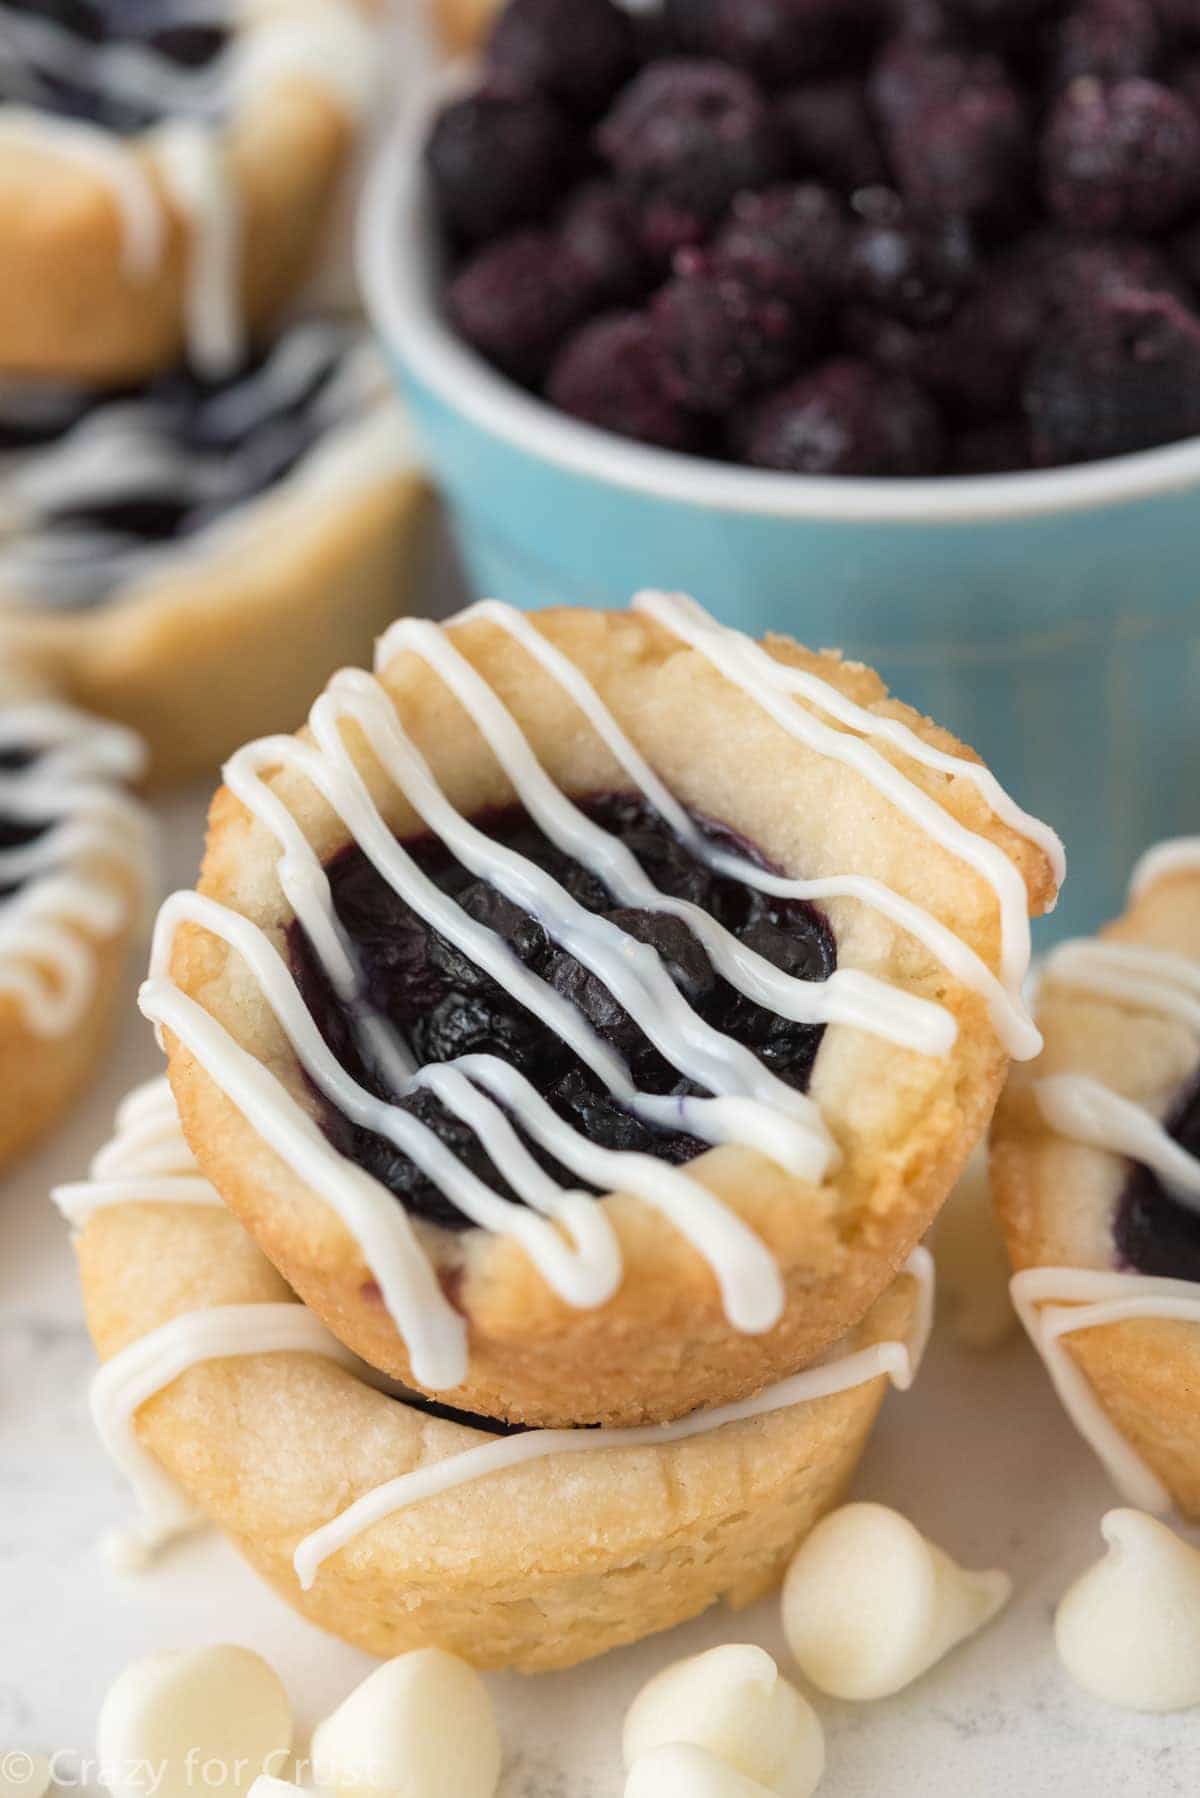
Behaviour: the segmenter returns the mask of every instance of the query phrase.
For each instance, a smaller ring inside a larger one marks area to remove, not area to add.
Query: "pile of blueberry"
[[[495,1055],[524,1074],[563,1118],[595,1144],[683,1163],[706,1146],[685,1132],[649,1127],[624,1109],[560,1036],[416,914],[353,846],[327,868],[341,929],[353,944],[365,991],[405,1039],[418,1066],[473,1054]],[[798,1090],[806,1090],[824,1027],[782,1018],[739,993],[716,973],[699,941],[681,920],[665,913],[621,907],[595,875],[554,847],[521,808],[476,817],[476,826],[549,871],[579,903],[655,949],[675,984],[703,1019],[751,1049],[778,1078]],[[689,901],[714,916],[744,944],[797,979],[826,979],[836,967],[836,944],[826,920],[805,902],[772,898],[708,871],[640,799],[614,795],[587,803],[588,816],[619,837],[661,891]],[[534,918],[462,867],[436,838],[423,838],[404,845],[425,873],[474,920],[496,933],[523,964],[572,1005],[624,1062],[639,1091],[683,1096],[701,1091],[659,1053],[599,979],[550,937]],[[323,1126],[334,1145],[387,1186],[409,1209],[445,1227],[462,1228],[465,1221],[449,1199],[395,1146],[322,1103]],[[335,992],[298,924],[292,926],[288,953],[306,1002],[331,1050],[362,1084],[384,1097],[395,1098],[385,1074],[365,1063],[354,1011]],[[428,1125],[484,1182],[513,1199],[478,1137],[427,1090],[419,1088],[398,1103]],[[530,1151],[564,1184],[579,1184],[529,1142]],[[717,832],[727,848],[736,840]]]
[[[1076,463],[1158,445],[1200,432],[1200,8],[1195,0],[666,0],[656,13],[627,14],[610,0],[512,0],[494,25],[478,90],[444,107],[431,129],[425,156],[451,262],[445,305],[456,330],[500,370],[576,417],[648,444],[798,473],[870,475],[979,473]]]

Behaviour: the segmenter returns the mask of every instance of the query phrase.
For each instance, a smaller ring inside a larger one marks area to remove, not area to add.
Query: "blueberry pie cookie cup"
[[[293,727],[317,687],[340,662],[368,654],[375,636],[406,606],[429,499],[413,461],[404,425],[373,347],[357,325],[327,317],[295,321],[226,380],[207,382],[181,369],[134,390],[102,393],[38,382],[0,384],[0,656],[87,707],[120,720],[143,736],[151,750],[151,778],[158,784],[212,771],[248,734]]]
[[[246,334],[268,325],[297,291],[322,246],[342,178],[349,169],[377,75],[382,11],[369,0],[239,0],[233,6],[140,9],[121,0],[73,0],[66,7],[33,0],[3,0],[0,18],[7,48],[0,80],[0,233],[6,278],[0,300],[0,372],[107,385],[140,380],[187,357],[207,374],[224,374],[240,360]]]
[[[1094,939],[1063,944],[1049,957],[1042,974],[1037,1011],[1046,1049],[1036,1062],[1014,1071],[995,1120],[991,1142],[992,1185],[1016,1275],[1012,1287],[1019,1310],[1078,1428],[1095,1449],[1130,1502],[1160,1510],[1172,1500],[1191,1517],[1200,1516],[1200,1426],[1194,1397],[1200,1385],[1200,839],[1166,844],[1150,852],[1135,873],[1127,911]]]
[[[777,1582],[796,1543],[845,1490],[889,1380],[906,1386],[918,1362],[929,1318],[928,1264],[919,1260],[877,1302],[828,1367],[765,1395],[739,1418],[703,1418],[632,1443],[595,1430],[542,1442],[537,1431],[514,1435],[386,1393],[296,1301],[280,1276],[199,1177],[178,1133],[164,1081],[129,1098],[116,1136],[96,1160],[92,1178],[55,1195],[79,1230],[77,1249],[88,1323],[103,1362],[92,1389],[92,1415],[143,1499],[142,1526],[114,1546],[132,1560],[207,1517],[283,1597],[313,1622],[379,1657],[435,1643],[482,1667],[562,1668],[688,1619],[718,1601],[746,1605]]]
[[[199,893],[174,895],[162,912],[143,1008],[161,1029],[185,1132],[201,1168],[305,1303],[366,1362],[463,1410],[536,1425],[643,1424],[738,1400],[812,1362],[861,1320],[925,1231],[990,1117],[1009,1057],[1038,1047],[1019,997],[1032,911],[1054,897],[1056,840],[1012,803],[969,752],[894,700],[870,670],[772,638],[765,647],[717,626],[682,596],[642,594],[629,614],[550,611],[532,619],[489,601],[445,628],[404,621],[380,645],[377,677],[344,672],[312,709],[309,731],[240,751],[214,804]]]
[[[144,922],[150,890],[148,822],[122,787],[141,772],[145,752],[128,732],[5,685],[0,706],[0,1170],[49,1131],[93,1073],[106,1045],[134,938]]]

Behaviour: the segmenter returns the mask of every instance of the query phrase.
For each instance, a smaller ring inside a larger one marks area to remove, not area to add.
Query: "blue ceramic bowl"
[[[955,479],[894,480],[795,476],[739,468],[641,446],[574,421],[506,381],[453,335],[438,313],[439,255],[419,159],[420,120],[381,156],[361,218],[360,261],[368,302],[432,474],[442,489],[471,589],[530,608],[563,603],[620,608],[640,586],[685,589],[726,622],[756,634],[773,627],[815,646],[834,645],[877,666],[896,692],[975,745],[1024,805],[1049,819],[1066,838],[1072,874],[1055,920],[1055,934],[1089,928],[1117,909],[1133,857],[1151,841],[1200,828],[1200,440],[1066,470]]]

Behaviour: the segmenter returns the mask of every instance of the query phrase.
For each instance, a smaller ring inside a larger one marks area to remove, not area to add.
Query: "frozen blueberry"
[[[849,64],[861,58],[879,25],[881,8],[877,0],[668,0],[667,13],[681,40],[693,51],[747,68],[765,85],[782,85]]]
[[[660,249],[700,240],[740,190],[765,185],[779,169],[780,147],[769,109],[749,76],[712,61],[674,60],[650,65],[623,91],[597,131],[597,146],[618,176],[637,197],[650,222],[650,242]]]
[[[571,110],[591,115],[601,110],[632,71],[634,60],[633,26],[629,14],[609,0],[509,0],[494,26],[487,48],[488,65],[517,87],[542,90]]]
[[[998,260],[964,301],[939,339],[936,359],[924,373],[959,412],[976,421],[1012,415],[1019,409],[1021,384],[1025,368],[1047,322],[1052,302],[1046,276],[1019,257]]]
[[[716,269],[703,259],[697,259],[697,266],[673,278],[658,293],[650,305],[653,328],[663,356],[664,376],[669,393],[682,405],[697,412],[721,415],[752,393],[782,381],[801,360],[796,312],[785,300],[769,295],[729,272]]]
[[[1200,189],[1200,119],[1180,96],[1157,82],[1135,78],[1108,85],[1086,76],[1071,83],[1052,110],[1042,141],[1043,194],[1048,208],[1068,229],[1090,232],[1131,231],[1148,234],[1170,225],[1194,202]]]
[[[949,104],[963,91],[989,88],[1007,83],[1008,77],[1004,62],[993,54],[969,52],[940,41],[905,35],[891,40],[874,62],[867,83],[868,102],[886,135],[934,106]]]
[[[887,143],[897,182],[907,201],[928,213],[973,216],[1012,210],[1022,197],[1029,173],[1029,122],[1023,100],[1011,82],[999,81],[963,85],[952,98],[929,103],[892,128]]]
[[[1081,76],[1091,76],[1108,81],[1153,74],[1160,50],[1160,29],[1152,0],[1079,0],[1056,27],[1053,70],[1055,81],[1064,85]]]
[[[1123,294],[1105,297],[1085,311],[1066,317],[1033,357],[1024,385],[1024,409],[1030,424],[1034,460],[1044,467],[1097,459],[1173,441],[1200,431],[1200,318],[1169,296]]]
[[[781,95],[776,105],[776,117],[791,169],[795,174],[814,177],[848,192],[860,187],[882,183],[886,178],[885,163],[868,110],[862,81],[854,77],[843,77],[798,86]]]
[[[547,233],[526,229],[486,246],[467,262],[449,285],[447,297],[448,314],[461,335],[498,367],[522,382],[537,381],[545,372],[558,345],[586,308],[587,289],[581,276]]]
[[[711,249],[715,262],[768,294],[780,294],[809,317],[843,281],[850,230],[845,209],[835,193],[817,183],[778,186],[738,196]]]
[[[936,406],[916,384],[902,378],[883,375],[866,362],[846,358],[829,361],[754,405],[737,433],[747,461],[755,466],[805,474],[914,476],[936,472],[943,461],[943,432]]]
[[[946,0],[886,0],[885,15],[889,37],[928,42],[945,42],[953,35]]]
[[[847,259],[847,284],[852,294],[866,304],[915,325],[930,325],[948,317],[977,276],[977,265],[970,233],[962,220],[954,216],[923,218],[915,216],[892,190],[877,188],[860,191],[853,203],[859,222],[851,237]]]
[[[1200,40],[1200,11],[1195,0],[1154,0],[1155,9],[1163,31],[1187,43],[1195,43]]]
[[[837,318],[837,333],[840,345],[854,357],[866,359],[883,373],[903,376],[922,385],[941,385],[946,335],[946,326],[919,327],[911,325],[871,307],[850,303],[840,308]]]
[[[1200,219],[1191,221],[1172,237],[1170,247],[1174,266],[1182,280],[1193,295],[1200,296]]]
[[[950,472],[960,475],[982,475],[1014,472],[1030,468],[1031,460],[1027,426],[1023,420],[1001,420],[967,428],[952,441],[950,452]]]
[[[1188,284],[1158,246],[1135,238],[1117,237],[1089,240],[1044,238],[1029,260],[1040,259],[1040,272],[1054,311],[1087,311],[1095,297],[1131,292],[1167,293],[1185,302],[1189,301]]]
[[[1177,58],[1172,62],[1170,85],[1184,98],[1194,111],[1200,114],[1200,56],[1192,55],[1182,58]],[[1200,9],[1196,17],[1200,25]]]
[[[590,307],[605,308],[628,303],[638,298],[648,285],[649,273],[640,245],[637,213],[627,194],[613,182],[593,181],[580,188],[568,201],[559,221],[558,234],[562,251],[580,273],[588,292]]]
[[[592,425],[647,443],[678,450],[694,448],[699,434],[695,419],[668,393],[662,355],[649,319],[644,313],[627,312],[604,315],[583,326],[560,350],[547,380],[546,393],[552,404]]]
[[[551,103],[539,95],[486,90],[450,103],[440,111],[426,143],[425,160],[443,221],[464,239],[490,239],[546,215],[574,160],[564,120]]]
[[[1037,27],[1047,14],[1056,9],[1060,0],[942,0],[949,24],[973,42],[990,41],[1006,48],[1021,47],[1032,29]]]

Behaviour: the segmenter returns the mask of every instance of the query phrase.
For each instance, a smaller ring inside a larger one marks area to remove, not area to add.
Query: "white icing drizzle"
[[[1042,963],[1041,983],[1064,986],[1140,1010],[1148,1010],[1178,1020],[1200,1035],[1200,966],[1183,955],[1135,943],[1100,938],[1071,940],[1058,945]]]
[[[333,320],[300,320],[284,332],[260,367],[200,404],[204,440],[194,444],[173,434],[172,401],[151,387],[142,395],[114,400],[78,415],[70,390],[58,397],[67,423],[46,441],[0,456],[0,600],[68,607],[98,603],[118,590],[154,580],[167,567],[189,567],[241,545],[273,520],[273,508],[303,497],[305,504],[347,500],[411,466],[411,450],[378,355],[366,335]],[[211,520],[164,541],[133,539],[118,526],[86,518],[89,510],[145,499],[209,511]],[[292,467],[264,489],[256,490],[257,434],[268,432],[295,411],[311,424],[313,440]],[[0,411],[38,431],[53,430],[56,415],[34,389],[0,389]]]
[[[634,1116],[708,1140],[751,1146],[799,1178],[819,1182],[836,1163],[837,1151],[816,1105],[769,1073],[756,1057],[697,1017],[652,950],[578,904],[547,871],[476,829],[447,799],[378,680],[355,670],[336,676],[310,712],[311,744],[279,736],[246,746],[226,766],[227,785],[278,843],[280,886],[371,1056],[388,1069],[399,1095],[421,1083],[480,1134],[496,1167],[526,1204],[514,1207],[480,1184],[406,1111],[363,1090],[329,1053],[276,944],[251,921],[194,893],[175,895],[163,909],[141,1004],[146,1016],[175,1035],[298,1177],[324,1198],[356,1237],[422,1384],[436,1390],[459,1384],[467,1370],[465,1328],[440,1291],[408,1216],[383,1187],[332,1149],[315,1123],[276,1078],[170,979],[175,934],[182,923],[214,933],[243,959],[309,1078],[340,1112],[401,1148],[473,1222],[515,1238],[564,1301],[582,1306],[605,1303],[621,1277],[615,1241],[587,1196],[550,1185],[506,1120],[505,1111],[577,1178],[606,1191],[627,1191],[653,1205],[712,1267],[730,1324],[750,1334],[775,1325],[785,1302],[779,1269],[755,1234],[695,1178],[650,1156],[613,1153],[591,1144],[548,1106],[526,1079],[498,1057],[474,1055],[416,1072],[406,1047],[371,1005],[334,910],[328,879],[297,821],[263,776],[292,769],[322,796],[377,872],[412,909],[558,1035]],[[343,739],[347,723],[366,741],[383,772],[463,866],[521,907],[606,986],[666,1059],[716,1096],[663,1098],[637,1091],[623,1062],[582,1015],[426,876],[388,826]],[[390,647],[412,646],[469,706],[527,807],[552,838],[623,897],[693,920],[693,911],[658,892],[617,839],[590,821],[549,782],[510,713],[434,626],[404,625],[388,634]],[[789,1016],[869,1022],[861,1007],[873,994],[887,1015],[883,1033],[920,1052],[946,1052],[953,1040],[940,1010],[870,981],[830,979],[809,995],[705,918],[696,930],[733,986]],[[680,809],[643,765],[635,778],[671,824]],[[620,733],[603,711],[606,738]]]
[[[76,165],[105,188],[117,208],[122,228],[124,270],[130,279],[140,282],[149,279],[160,265],[166,238],[166,222],[158,192],[147,169],[132,147],[96,126],[23,107],[0,105],[0,143],[9,140]]]
[[[542,634],[528,617],[497,600],[484,600],[462,611],[452,623],[482,618],[506,631],[531,654],[578,706],[640,792],[694,854],[715,871],[773,896],[810,901],[848,898],[871,906],[921,942],[956,980],[985,999],[994,1029],[1013,1058],[1027,1060],[1039,1053],[1043,1042],[1024,1004],[1019,982],[1010,993],[972,948],[937,919],[878,881],[856,875],[804,880],[772,875],[741,856],[722,850],[704,837],[621,729],[587,678]],[[377,648],[376,667],[381,670],[408,642],[403,619],[386,631]],[[973,763],[963,763],[964,770],[986,774]],[[1019,811],[1006,796],[1006,814]],[[1054,860],[1057,869],[1061,862],[1061,846]]]
[[[1152,1169],[1177,1202],[1191,1210],[1200,1211],[1200,1161],[1172,1138],[1160,1120],[1141,1107],[1088,1075],[1056,1074],[1035,1082],[1035,1099],[1045,1120],[1057,1133],[1093,1148],[1132,1159]]]
[[[133,279],[145,282],[160,270],[167,239],[167,215],[149,168],[154,167],[189,228],[189,267],[184,306],[188,356],[200,373],[215,377],[236,366],[245,343],[240,291],[241,227],[236,189],[227,169],[219,128],[231,113],[269,101],[272,90],[298,79],[314,85],[355,122],[369,110],[379,89],[380,35],[358,6],[338,0],[294,0],[284,7],[243,6],[229,45],[208,65],[188,69],[146,46],[128,43],[84,44],[60,23],[5,10],[6,51],[0,43],[0,68],[19,69],[21,59],[70,77],[85,56],[100,85],[163,119],[162,126],[127,141],[100,127],[55,115],[36,106],[0,105],[0,134],[77,164],[104,185],[115,201],[122,220],[126,270]],[[229,8],[219,0],[200,0],[186,14],[186,23],[229,24]]]
[[[299,1543],[293,1561],[302,1587],[310,1588],[322,1563],[373,1524],[425,1498],[520,1464],[559,1455],[664,1446],[852,1389],[884,1375],[905,1391],[916,1377],[932,1325],[934,1268],[928,1250],[917,1248],[901,1270],[917,1284],[917,1301],[908,1340],[882,1342],[819,1364],[744,1401],[664,1425],[622,1430],[538,1431],[489,1441],[377,1487]],[[297,1303],[262,1303],[218,1306],[179,1315],[119,1351],[94,1375],[90,1406],[102,1442],[132,1485],[142,1516],[134,1536],[117,1544],[126,1564],[139,1560],[201,1521],[200,1514],[136,1436],[136,1416],[140,1407],[191,1367],[207,1361],[276,1352],[313,1352],[344,1366],[364,1382],[394,1392]],[[114,1139],[92,1162],[97,1179],[57,1189],[55,1199],[73,1225],[83,1223],[100,1208],[130,1202],[220,1203],[210,1186],[198,1178],[166,1081],[158,1078],[131,1094],[118,1113]]]
[[[241,303],[241,230],[237,192],[226,165],[224,146],[201,126],[187,120],[173,120],[155,132],[150,150],[171,197],[188,224],[188,268],[184,300],[184,322],[189,361],[201,376],[218,380],[234,371],[245,355],[246,342]]]
[[[1130,881],[1130,896],[1136,898],[1159,880],[1182,874],[1200,874],[1200,836],[1167,840],[1150,848],[1135,864]]]
[[[130,1093],[117,1112],[114,1136],[94,1155],[87,1180],[61,1184],[50,1195],[73,1229],[81,1229],[96,1211],[125,1203],[150,1202],[218,1206],[223,1202],[213,1186],[200,1175],[180,1127],[177,1109],[166,1077],[162,1075]]]
[[[371,109],[380,89],[383,68],[378,35],[358,7],[331,0],[312,0],[303,9],[261,16],[255,26],[241,34],[229,71],[229,85],[234,100],[247,103],[271,88],[301,77],[332,96],[350,119],[359,119]]]
[[[25,768],[0,773],[0,817],[50,825],[27,845],[0,849],[0,886],[24,883],[0,902],[0,992],[16,1000],[30,1029],[47,1038],[65,1035],[79,1023],[95,990],[96,959],[93,941],[114,936],[149,890],[149,824],[142,809],[110,783],[135,778],[144,765],[144,748],[131,733],[50,701],[6,704],[0,717],[0,748],[37,751]]]
[[[278,1352],[309,1352],[331,1359],[357,1372],[362,1366],[305,1307],[291,1301],[223,1306],[178,1316],[132,1343],[105,1363],[94,1375],[90,1395],[91,1414],[104,1447],[131,1484],[143,1516],[132,1545],[120,1537],[111,1546],[128,1565],[140,1554],[154,1553],[204,1520],[197,1509],[138,1439],[134,1422],[141,1405],[199,1362]]]
[[[606,884],[625,906],[657,910],[683,920],[703,946],[713,967],[754,1001],[796,1022],[849,1024],[932,1055],[947,1054],[956,1040],[956,1022],[944,1008],[900,991],[888,983],[852,969],[839,969],[824,982],[793,978],[747,948],[699,906],[659,893],[625,844],[590,821],[548,777],[507,708],[443,630],[425,620],[402,619],[388,629],[388,654],[408,650],[422,658],[461,702],[511,782],[518,799],[553,843],[567,854],[601,871]]]
[[[1171,1509],[1170,1493],[1109,1417],[1089,1381],[1063,1345],[1063,1336],[1100,1326],[1151,1318],[1167,1319],[1200,1326],[1200,1289],[1195,1282],[1112,1271],[1047,1266],[1026,1268],[1014,1276],[1010,1288],[1016,1310],[1075,1427],[1093,1449],[1127,1503],[1161,1514]]]
[[[672,1423],[625,1429],[532,1431],[491,1441],[405,1474],[368,1492],[327,1524],[305,1537],[294,1551],[293,1564],[302,1589],[310,1589],[322,1564],[371,1526],[415,1504],[469,1481],[559,1455],[663,1447],[856,1388],[883,1375],[899,1390],[907,1390],[915,1379],[928,1337],[932,1313],[934,1271],[932,1257],[921,1247],[909,1256],[901,1272],[918,1281],[919,1299],[912,1334],[907,1342],[885,1341],[813,1366],[741,1402],[695,1414]]]
[[[1059,882],[1066,868],[1061,842],[1049,827],[1021,812],[979,765],[934,750],[902,724],[879,716],[848,699],[829,683],[779,662],[749,637],[720,625],[686,596],[649,591],[636,596],[632,607],[657,621],[702,655],[799,741],[862,774],[884,798],[925,830],[930,838],[978,872],[995,892],[1001,916],[1001,975],[1010,993],[1018,991],[1029,967],[1030,941],[1027,892],[1019,869],[1000,847],[964,826],[862,738],[876,737],[893,743],[919,763],[972,780],[1000,816],[996,800],[979,785],[981,775],[993,785],[1015,829],[1045,849]],[[849,727],[834,731],[793,700],[796,693]]]

